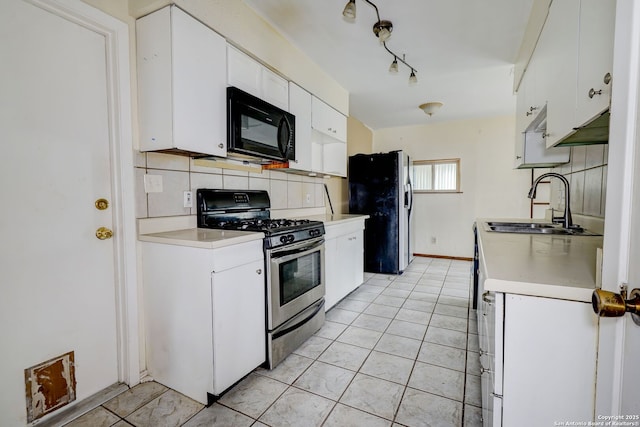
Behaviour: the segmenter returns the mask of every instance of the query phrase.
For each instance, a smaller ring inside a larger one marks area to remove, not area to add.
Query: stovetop
[[[223,190],[197,189],[198,207],[198,227],[219,229],[263,232],[266,237],[264,243],[265,249],[268,249],[322,236],[325,232],[323,222],[304,219],[271,219],[269,209],[270,204],[268,192],[260,190]]]
[[[284,233],[291,230],[303,229],[316,227],[323,224],[318,221],[312,221],[305,219],[281,219],[262,218],[258,219],[244,219],[232,220],[232,219],[217,221],[209,221],[207,226],[213,228],[236,230],[255,231],[259,231],[269,235],[280,233]]]

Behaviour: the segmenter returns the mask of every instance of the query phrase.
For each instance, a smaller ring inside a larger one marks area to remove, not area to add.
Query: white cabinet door
[[[520,154],[521,158],[516,158],[516,167],[520,168],[543,167],[550,167],[569,162],[570,158],[570,147],[557,147],[547,148],[545,141],[544,134],[541,132],[528,131],[521,135],[523,152]]]
[[[312,128],[340,141],[347,142],[347,130],[346,117],[342,114],[321,100],[314,96],[312,99]]]
[[[286,111],[289,111],[289,92],[288,81],[269,70],[263,67],[262,72],[262,99]]]
[[[256,97],[261,97],[262,78],[261,71],[263,66],[247,55],[230,45],[227,45],[227,62],[228,66],[227,81],[228,85],[236,87]]]
[[[287,80],[279,76],[252,58],[231,45],[227,45],[227,54],[228,68],[227,83],[282,109],[288,111],[289,107],[288,90],[288,84]]]
[[[326,225],[325,256],[326,283],[325,300],[327,310],[338,302],[364,282],[364,253],[363,238],[364,220],[345,224]]]
[[[168,6],[138,20],[136,24],[140,142],[140,151],[168,150],[173,149],[202,154],[226,156],[226,65],[225,56],[226,42],[222,37],[175,6]]]
[[[589,0],[580,0],[580,35],[578,51],[578,72],[577,95],[576,126],[583,125],[609,108],[612,83],[605,83],[605,75],[612,72],[613,56],[615,9],[615,1]],[[589,96],[592,89],[603,93]]]
[[[264,362],[266,358],[265,347],[265,329],[264,264],[262,259],[251,263],[217,273],[213,272],[211,276],[212,295],[213,353],[213,394],[219,394]]]
[[[581,302],[507,294],[505,298],[504,331],[504,349],[503,422],[504,426],[521,425],[524,419],[531,425],[551,425],[559,420],[592,420],[594,408],[594,390],[596,366],[597,316],[594,315],[590,304]]]
[[[295,163],[290,164],[290,168],[310,172],[312,171],[312,152],[311,129],[311,94],[294,83],[289,83],[289,110],[295,117]]]
[[[547,108],[546,146],[552,146],[565,137],[574,132],[577,82],[577,49],[578,41],[580,0],[565,0],[551,3],[548,17],[539,41],[539,46],[545,50],[542,76],[546,76],[548,89]]]

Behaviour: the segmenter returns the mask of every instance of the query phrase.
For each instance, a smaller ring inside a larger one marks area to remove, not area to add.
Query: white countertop
[[[502,219],[478,219],[477,224],[480,249],[486,273],[484,289],[490,291],[590,302],[592,293],[596,286],[596,270],[597,248],[602,248],[603,236],[571,236],[504,233],[485,231],[483,224],[487,221],[506,221]],[[527,220],[516,220],[520,222],[531,222]]]
[[[260,232],[253,232],[229,230],[223,230],[199,228],[191,228],[187,229],[147,234],[140,234],[137,238],[141,241],[195,247],[209,249],[213,249],[256,240],[263,240],[264,234]]]
[[[304,217],[305,219],[321,221],[326,225],[330,225],[347,222],[356,221],[361,221],[369,218],[369,215],[351,214],[322,214],[320,215],[316,215]]]

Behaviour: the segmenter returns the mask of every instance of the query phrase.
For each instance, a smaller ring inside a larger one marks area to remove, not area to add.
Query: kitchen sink
[[[578,226],[567,229],[555,224],[549,223],[501,222],[485,222],[485,231],[505,233],[528,234],[570,235],[593,236],[601,236],[599,234],[588,231]]]

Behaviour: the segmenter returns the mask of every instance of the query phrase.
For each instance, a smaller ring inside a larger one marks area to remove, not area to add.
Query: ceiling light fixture
[[[423,112],[431,117],[431,116],[443,106],[443,102],[428,102],[423,104],[419,105],[419,108],[424,111]]]
[[[381,20],[377,6],[369,0],[363,0],[374,8],[376,12],[377,20],[373,26],[373,31],[386,51],[394,57],[394,59],[389,69],[390,73],[398,73],[398,60],[408,67],[411,71],[408,84],[413,85],[417,84],[416,69],[405,61],[404,56],[401,58],[387,47],[386,42],[390,37],[393,30],[393,24],[387,20]],[[356,9],[355,0],[349,0],[344,9],[343,10],[343,17],[352,23],[356,17]]]

